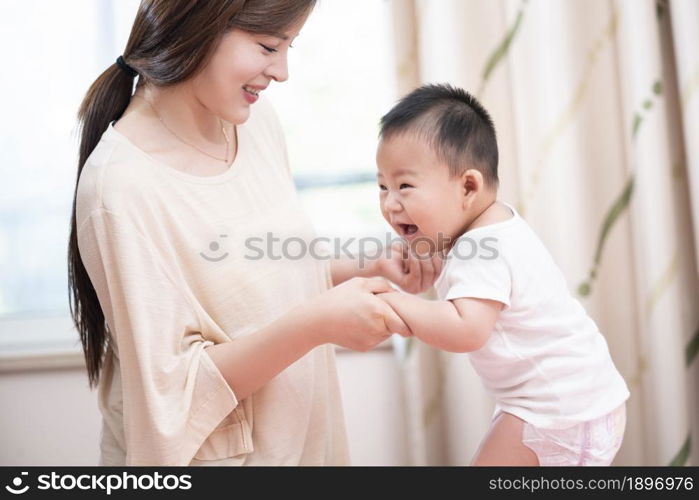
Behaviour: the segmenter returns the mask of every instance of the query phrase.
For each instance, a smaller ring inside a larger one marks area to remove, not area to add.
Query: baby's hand
[[[443,266],[443,259],[440,253],[436,252],[432,255],[419,255],[404,242],[395,242],[386,251],[386,255],[377,262],[377,270],[379,275],[384,277],[397,285],[406,292],[414,294],[422,292],[429,288],[440,274]]]

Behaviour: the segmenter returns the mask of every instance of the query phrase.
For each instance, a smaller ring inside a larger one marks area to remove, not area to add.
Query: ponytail
[[[80,136],[79,159],[73,200],[68,255],[69,305],[72,318],[81,340],[86,363],[90,388],[97,385],[108,338],[106,321],[94,288],[81,259],[77,243],[76,206],[77,189],[80,176],[85,163],[110,123],[121,116],[129,103],[133,86],[133,77],[115,63],[102,73],[92,85],[83,100],[78,113]]]

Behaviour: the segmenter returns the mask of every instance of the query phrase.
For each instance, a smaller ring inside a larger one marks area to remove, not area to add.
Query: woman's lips
[[[244,95],[244,97],[249,104],[252,104],[258,100],[259,96],[247,91],[243,87],[242,91]]]

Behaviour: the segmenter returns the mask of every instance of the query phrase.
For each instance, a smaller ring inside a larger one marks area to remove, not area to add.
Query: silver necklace
[[[221,119],[219,118],[222,133],[226,143],[225,159],[211,154],[201,149],[195,145],[185,140],[179,136],[171,129],[167,125],[154,106],[149,100],[142,96],[135,95],[133,96],[143,100],[148,104],[164,127],[177,139],[181,142],[207,156],[217,160],[222,161],[228,164],[228,160],[230,143],[230,139]]]

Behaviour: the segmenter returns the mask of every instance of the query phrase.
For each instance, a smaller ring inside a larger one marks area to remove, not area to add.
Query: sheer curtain
[[[67,253],[72,199],[77,169],[77,110],[90,84],[117,57],[124,46],[138,4],[138,0],[75,0],[69,3],[40,0],[5,0],[0,5],[0,44],[8,48],[3,55],[3,71],[0,80],[0,93],[4,96],[3,119],[0,123],[0,253],[0,370],[14,366],[17,359],[30,357],[29,365],[37,365],[59,354],[78,360],[77,336],[69,320],[67,276]],[[42,362],[34,358],[40,353]]]
[[[516,205],[547,246],[566,276],[570,289],[596,321],[631,392],[626,436],[615,465],[698,465],[699,416],[696,354],[699,347],[699,282],[697,274],[699,235],[699,144],[699,3],[693,0],[578,0],[563,2],[552,0],[391,0],[399,94],[425,82],[450,82],[477,94],[496,121],[500,151],[501,198]],[[437,352],[413,342],[401,358],[404,379],[410,462],[416,464],[468,464],[489,424],[493,407],[465,356]]]

